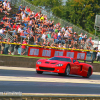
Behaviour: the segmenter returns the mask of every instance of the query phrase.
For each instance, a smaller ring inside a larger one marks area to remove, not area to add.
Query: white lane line
[[[100,95],[98,94],[65,94],[53,93],[54,94],[50,93],[22,93],[22,95],[27,96],[27,95],[40,96],[45,96],[43,95],[48,96],[82,96],[80,97],[85,96],[86,97],[87,96],[91,96],[92,97],[96,96],[100,97]]]
[[[100,72],[93,72],[93,75],[100,75]]]
[[[31,95],[32,96],[45,96],[43,95],[48,96],[66,96],[64,97],[68,96],[66,97],[71,96],[82,96],[80,97],[84,96],[82,97],[86,96],[84,97],[88,96],[93,97],[95,96],[100,97],[100,95],[98,94],[64,94],[52,93],[54,94],[50,93],[22,93],[23,96]]]
[[[10,67],[4,66],[0,66],[0,69],[7,70],[14,70],[27,71],[36,71],[36,69],[34,68],[30,68],[18,67],[12,67],[8,66]],[[100,72],[93,72],[93,75],[100,75]]]
[[[0,81],[20,81],[33,82],[52,82],[65,83],[78,83],[91,84],[100,84],[100,80],[84,79],[69,79],[65,78],[67,79],[63,78],[51,78],[37,77],[20,77],[16,76],[18,77],[10,76],[0,76]]]
[[[9,67],[4,66],[0,66],[0,69],[7,70],[14,70],[27,71],[36,71],[35,68],[31,68],[19,67],[13,67],[7,66]]]

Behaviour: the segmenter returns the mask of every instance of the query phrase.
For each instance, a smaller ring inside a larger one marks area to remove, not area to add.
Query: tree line
[[[62,0],[27,0],[36,6],[45,6],[45,7],[50,9],[53,13],[55,15],[72,23],[85,30],[93,34],[95,34],[94,26],[95,22],[95,18],[96,14],[100,14],[100,0],[67,0],[65,5],[62,5]],[[100,32],[97,32],[97,36],[99,33]]]

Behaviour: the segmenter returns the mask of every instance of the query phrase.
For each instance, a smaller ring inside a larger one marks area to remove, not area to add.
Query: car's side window
[[[73,63],[77,61],[73,59]]]

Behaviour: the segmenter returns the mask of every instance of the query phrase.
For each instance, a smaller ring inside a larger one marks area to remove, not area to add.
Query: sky
[[[67,0],[62,0],[63,4],[64,6]]]

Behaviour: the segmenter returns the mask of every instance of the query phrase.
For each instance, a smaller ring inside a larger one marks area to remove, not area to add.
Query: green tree
[[[37,6],[39,5],[40,6],[44,6],[52,8],[56,6],[58,6],[62,5],[62,0],[33,0],[32,3]]]
[[[66,13],[66,18],[70,18],[67,20],[79,26],[80,27],[81,27],[89,32],[92,32],[93,34],[94,29],[95,15],[100,13],[100,5],[99,7],[100,1],[98,0],[68,0],[68,2],[66,2],[66,12],[69,12],[68,14]]]
[[[57,7],[53,7],[52,10],[53,14],[59,17],[64,19],[65,18],[64,15],[65,17],[64,13],[65,7],[63,6],[55,6]]]
[[[55,15],[59,17],[63,18],[64,5],[63,7],[62,4],[62,0],[34,0],[32,1],[31,1],[34,5],[39,6],[45,6],[46,9],[49,9],[49,11],[52,11],[54,15]]]

